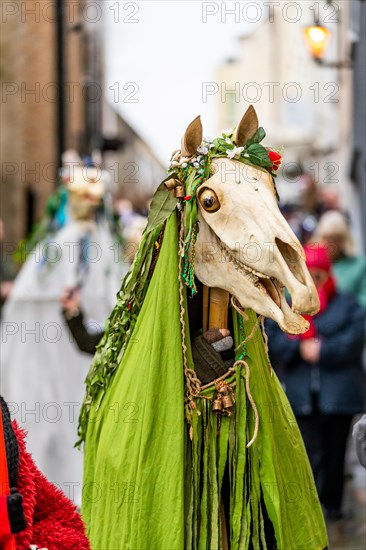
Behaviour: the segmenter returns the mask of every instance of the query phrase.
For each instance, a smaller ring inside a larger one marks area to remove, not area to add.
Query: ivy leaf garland
[[[266,134],[266,133],[263,127],[259,127],[255,134],[248,140],[247,145],[248,146],[252,145],[253,144],[259,144],[265,138]]]
[[[256,165],[270,170],[271,172],[272,167],[272,163],[270,159],[268,154],[268,150],[263,146],[260,143],[266,136],[265,130],[260,126],[252,138],[248,140],[245,150],[248,155],[250,162]]]
[[[224,131],[221,137],[214,139],[209,145],[209,156],[212,158],[227,157],[262,168],[270,172],[273,177],[277,176],[273,172],[273,165],[270,158],[269,159],[268,151],[260,142],[265,138],[266,134],[262,126],[258,128],[258,129],[244,147],[237,147],[233,140],[233,130]]]
[[[112,377],[119,365],[132,334],[147,291],[164,232],[165,222],[176,207],[178,201],[166,188],[163,181],[156,191],[151,204],[147,224],[135,259],[129,271],[123,281],[121,290],[117,294],[117,301],[116,305],[107,321],[105,334],[98,346],[92,363],[85,381],[86,387],[86,393],[80,412],[78,433],[79,439],[76,444],[78,448],[85,439],[89,419],[92,412],[97,412]]]
[[[258,143],[253,143],[247,147],[246,151],[249,159],[251,163],[257,166],[269,169],[273,168],[272,167],[272,163],[269,158],[267,149]]]
[[[165,186],[165,182],[162,182],[159,186],[154,195],[149,212],[148,217],[148,221],[146,229],[146,233],[147,232],[151,231],[166,221],[166,220],[176,207],[178,199],[174,197],[172,193],[169,192]]]

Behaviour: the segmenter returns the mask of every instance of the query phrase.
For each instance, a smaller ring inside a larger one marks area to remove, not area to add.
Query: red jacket
[[[90,550],[90,545],[86,536],[84,526],[81,518],[72,502],[39,471],[34,462],[31,455],[27,452],[25,444],[25,432],[19,428],[13,421],[13,428],[18,441],[19,449],[19,466],[17,490],[23,497],[23,506],[26,519],[28,524],[26,529],[15,536],[17,550],[28,550],[31,544],[50,550]],[[0,540],[0,548],[3,546]]]

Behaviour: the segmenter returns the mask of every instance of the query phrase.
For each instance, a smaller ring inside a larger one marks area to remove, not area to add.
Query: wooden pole
[[[202,323],[203,333],[204,333],[208,330],[209,322],[209,316],[210,294],[210,289],[207,285],[203,285],[203,297],[202,318]]]
[[[229,293],[225,290],[218,288],[210,288],[209,313],[209,329],[216,328],[227,328],[228,324],[228,315],[229,297]]]
[[[229,550],[229,541],[226,522],[225,511],[223,501],[221,501],[220,509],[221,523],[222,546],[222,550]]]

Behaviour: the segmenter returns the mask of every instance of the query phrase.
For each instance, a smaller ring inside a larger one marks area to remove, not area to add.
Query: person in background
[[[319,218],[324,213],[332,210],[341,211],[340,197],[338,188],[334,185],[329,184],[325,186],[320,186],[317,191],[316,204],[316,210]]]
[[[3,322],[1,326],[1,357],[0,368],[1,390],[14,405],[13,414],[19,423],[28,433],[27,446],[41,470],[68,494],[72,484],[73,501],[80,506],[82,497],[83,455],[74,448],[78,421],[77,407],[81,404],[84,393],[84,381],[91,361],[70,342],[67,331],[62,330],[63,320],[60,312],[59,299],[64,288],[78,287],[81,304],[88,319],[95,319],[95,324],[103,324],[113,306],[121,278],[128,269],[121,252],[109,200],[108,175],[95,166],[76,164],[69,157],[60,172],[62,182],[51,198],[33,239],[19,250],[25,260],[3,309]]]
[[[270,359],[283,385],[299,425],[313,471],[320,499],[326,511],[327,520],[337,520],[342,518],[342,502],[344,482],[344,461],[347,440],[353,415],[363,411],[363,381],[362,358],[365,312],[357,303],[353,296],[337,291],[331,268],[331,263],[325,246],[308,246],[305,249],[307,265],[317,288],[320,301],[320,312],[313,317],[308,318],[310,326],[306,333],[295,337],[285,335],[273,321],[267,320]]]
[[[84,315],[81,309],[80,300],[80,294],[77,288],[65,289],[60,300],[62,307],[62,314],[75,341],[80,351],[84,352],[91,355],[95,354],[96,347],[104,334],[104,330],[100,326],[96,326],[95,322],[91,323],[94,330],[90,330],[90,324],[88,329],[88,324],[85,324]]]
[[[354,245],[349,226],[345,217],[342,213],[336,210],[330,210],[322,215],[320,219],[313,239],[324,242],[327,246],[329,254],[333,264],[333,269],[337,284],[338,289],[343,292],[347,292],[353,295],[362,307],[366,310],[366,258],[362,256],[356,256],[354,253]]]

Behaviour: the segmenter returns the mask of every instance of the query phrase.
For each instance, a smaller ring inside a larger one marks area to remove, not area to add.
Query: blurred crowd
[[[350,437],[353,426],[365,409],[365,355],[366,259],[356,251],[349,213],[342,209],[340,196],[335,186],[317,187],[311,175],[304,172],[299,178],[303,191],[301,200],[294,203],[289,202],[281,205],[283,214],[304,247],[307,264],[319,294],[320,310],[314,317],[308,318],[309,330],[298,337],[288,337],[271,321],[267,322],[270,358],[285,390],[298,422],[313,471],[318,492],[329,528],[330,541],[332,545],[343,544],[348,537],[350,542],[365,541],[366,531],[363,519],[366,503],[365,476],[358,459],[364,464],[366,452],[366,416],[353,427],[354,443]],[[350,490],[345,481],[350,480]]]
[[[305,172],[295,176],[295,183],[301,190],[296,200],[289,200],[280,205],[281,211],[298,238],[303,245],[318,243],[326,246],[336,280],[338,290],[353,294],[362,307],[366,310],[366,285],[365,281],[366,267],[366,261],[365,257],[356,253],[355,241],[352,228],[350,224],[350,215],[342,206],[342,201],[336,185],[317,186],[312,176]]]

